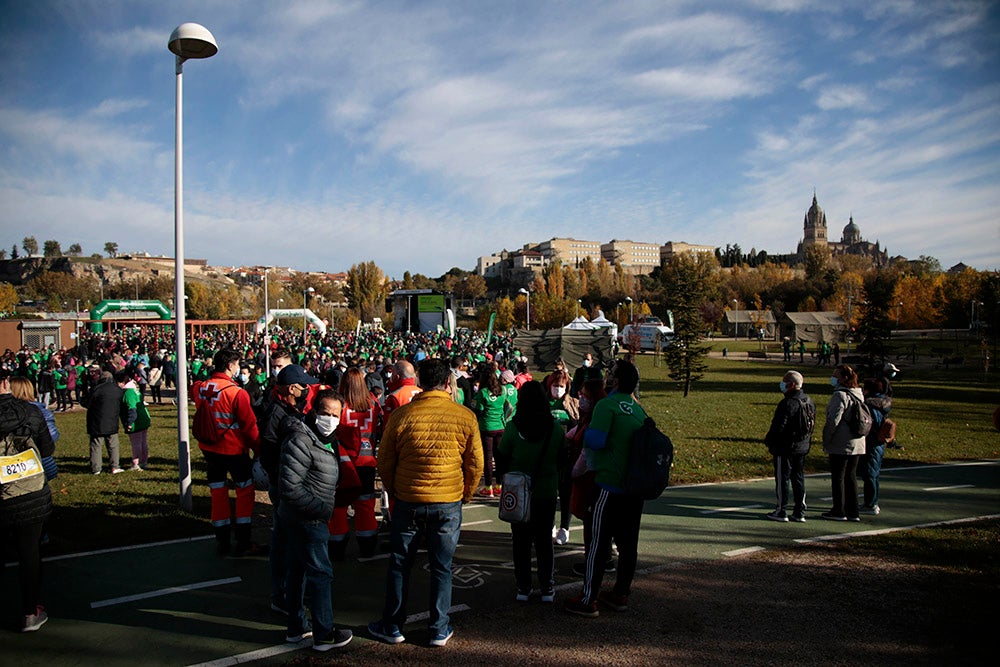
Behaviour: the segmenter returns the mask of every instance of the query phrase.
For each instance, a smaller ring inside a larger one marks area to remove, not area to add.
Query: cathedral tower
[[[803,249],[808,246],[815,245],[826,246],[828,242],[827,231],[827,223],[824,211],[819,207],[815,193],[814,194],[812,204],[805,216],[804,221],[804,235],[802,245]]]

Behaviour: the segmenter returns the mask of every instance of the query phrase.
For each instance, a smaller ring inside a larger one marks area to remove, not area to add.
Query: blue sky
[[[852,214],[867,240],[880,240],[892,254],[936,256],[946,268],[960,261],[981,269],[1000,269],[1000,4],[993,2],[773,0],[701,1],[406,2],[209,0],[158,2],[0,0],[0,246],[8,249],[27,235],[81,245],[87,255],[116,240],[121,250],[173,254],[174,61],[165,44],[174,27],[189,20],[208,26],[220,45],[218,56],[184,65],[185,254],[219,264],[267,264],[336,272],[371,259],[396,279],[406,270],[437,276],[454,266],[472,270],[478,256],[562,235],[591,240],[681,241],[791,252],[815,190],[835,241]]]

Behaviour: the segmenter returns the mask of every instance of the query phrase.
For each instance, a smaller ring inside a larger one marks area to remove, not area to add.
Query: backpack
[[[647,417],[641,427],[635,431],[632,438],[626,470],[625,489],[626,494],[640,497],[645,500],[657,499],[668,485],[670,468],[673,460],[674,448],[670,438],[660,431],[652,418]]]
[[[798,416],[798,425],[796,441],[799,441],[808,438],[810,439],[814,431],[816,419],[815,407],[810,405],[809,401],[800,399],[800,408]]]
[[[5,434],[0,440],[0,500],[6,500],[42,490],[45,486],[46,479],[39,451],[30,435]]]
[[[879,428],[877,435],[878,442],[883,444],[893,442],[896,436],[896,423],[892,420],[886,417]]]
[[[210,398],[201,400],[195,413],[192,426],[193,435],[198,442],[207,445],[213,445],[219,443],[223,438],[226,432],[234,427],[221,428],[215,416],[215,405],[224,392],[231,388],[239,389],[238,385],[230,384],[218,390],[216,395]]]
[[[854,397],[850,392],[846,392],[849,398],[850,403],[845,412],[845,419],[853,437],[864,437],[868,435],[872,428],[873,422],[873,416],[870,407],[863,402]]]

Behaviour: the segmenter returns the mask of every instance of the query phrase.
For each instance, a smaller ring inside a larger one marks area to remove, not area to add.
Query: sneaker
[[[880,515],[880,509],[878,505],[873,506],[862,506],[859,510],[860,514],[873,515]]]
[[[618,595],[610,591],[602,591],[598,596],[597,601],[615,611],[622,612],[628,609],[628,597],[623,595]]]
[[[847,517],[843,515],[836,515],[831,512],[825,512],[820,515],[821,518],[829,520],[838,521],[847,521]]]
[[[336,648],[340,648],[350,643],[353,638],[353,634],[351,630],[343,629],[334,629],[329,636],[322,638],[314,638],[314,642],[312,648],[317,651],[324,652]]]
[[[514,599],[518,602],[528,602],[530,599],[531,590],[519,589],[518,590]]]
[[[599,613],[596,602],[584,603],[582,596],[578,596],[566,600],[564,603],[564,609],[568,612],[577,615],[587,617],[598,617]]]
[[[269,552],[269,548],[267,545],[263,545],[251,542],[247,544],[237,544],[233,550],[232,556],[238,558],[243,557],[266,556]]]
[[[765,515],[767,519],[778,522],[788,522],[788,518],[784,510],[779,509]]]
[[[485,487],[476,493],[479,497],[490,498],[494,497],[494,492],[492,487]]]
[[[851,517],[846,517],[846,520],[852,522],[860,522],[861,520],[859,516],[853,516]]]
[[[143,468],[138,464],[133,464],[131,468],[129,469],[132,471],[143,471]]]
[[[805,517],[804,514],[793,513],[790,519],[793,522],[803,523],[807,521]]]
[[[119,474],[125,472],[125,470],[121,468],[112,468],[111,471],[112,474]]]
[[[429,641],[429,645],[435,647],[444,647],[452,637],[454,633],[453,627],[450,624],[443,632],[439,632]]]
[[[554,601],[555,593],[555,589],[549,589],[541,593],[541,601],[544,603],[551,603]]]
[[[101,473],[101,471],[100,470],[92,472],[92,475],[100,475]]]
[[[569,537],[569,530],[565,528],[559,528],[556,534],[554,541],[555,545],[564,545],[568,543]]]
[[[305,630],[297,633],[290,632],[286,633],[285,641],[288,643],[297,643],[313,636],[313,632],[310,630]]]
[[[270,601],[270,609],[275,612],[280,614],[287,615],[288,613],[286,609],[282,605],[275,601]]]
[[[373,637],[390,644],[397,644],[405,641],[405,637],[398,629],[390,631],[385,629],[381,621],[373,621],[367,625],[368,633]]]
[[[47,622],[48,618],[47,614],[42,606],[36,606],[36,614],[25,615],[21,632],[33,632],[38,630]]]

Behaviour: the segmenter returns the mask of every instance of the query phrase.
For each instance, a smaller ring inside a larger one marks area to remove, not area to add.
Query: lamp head
[[[168,44],[168,49],[181,59],[199,59],[214,56],[218,51],[218,47],[214,37],[208,29],[196,23],[189,22],[180,25],[172,32]]]

